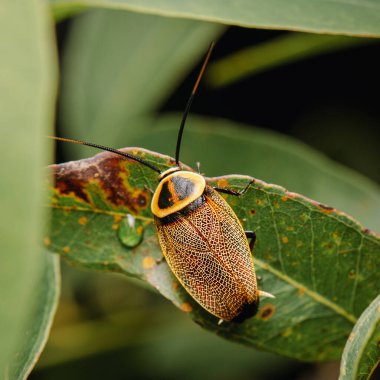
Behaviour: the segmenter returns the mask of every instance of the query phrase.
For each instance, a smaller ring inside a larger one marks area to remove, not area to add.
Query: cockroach
[[[212,187],[201,174],[183,169],[179,160],[181,141],[187,116],[195,94],[214,46],[213,42],[208,51],[186,106],[180,126],[176,145],[175,166],[163,171],[140,158],[118,150],[89,142],[56,137],[51,137],[56,140],[85,145],[111,152],[140,163],[159,173],[158,178],[159,183],[153,194],[151,205],[157,235],[164,257],[175,276],[196,302],[213,315],[219,318],[219,322],[228,321],[240,323],[257,313],[260,296],[273,296],[269,293],[258,290],[252,254],[256,238],[254,231],[245,231],[236,215],[225,199],[219,193],[241,196],[247,191],[252,182],[239,192],[224,188]]]

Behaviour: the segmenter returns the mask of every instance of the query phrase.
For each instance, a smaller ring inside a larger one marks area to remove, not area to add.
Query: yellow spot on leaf
[[[283,236],[282,238],[282,242],[285,244],[286,244],[290,241],[289,240],[287,236]]]
[[[298,291],[298,295],[301,296],[303,296],[305,292],[305,289],[304,288],[300,288]]]
[[[184,303],[180,305],[180,309],[186,313],[188,313],[192,311],[192,306],[188,303]]]
[[[119,215],[114,215],[114,223],[118,223],[121,219],[121,216]]]
[[[278,202],[276,201],[274,201],[273,204],[274,207],[278,209],[280,206]]]
[[[143,260],[143,268],[146,269],[150,269],[154,267],[156,265],[156,261],[151,257],[145,257]]]
[[[228,181],[225,179],[220,179],[219,181],[218,179],[217,185],[218,183],[218,187],[223,188],[227,188],[229,185]]]
[[[84,215],[83,217],[79,218],[78,222],[80,223],[78,224],[85,225],[87,224],[87,219]]]
[[[284,337],[287,337],[291,335],[292,333],[292,328],[288,328],[284,330],[281,335]]]
[[[64,254],[65,253],[69,253],[70,251],[70,247],[69,246],[65,246],[63,249]]]
[[[258,198],[257,198],[255,202],[256,202],[257,205],[261,205],[262,204],[262,200]]]
[[[288,200],[288,197],[284,195],[284,196],[281,197],[281,199],[284,203],[285,202]]]
[[[114,223],[112,227],[114,231],[115,229],[115,231],[118,230],[119,226],[117,223],[116,223]]]
[[[48,247],[51,245],[51,239],[49,237],[45,237],[43,241],[45,246]]]
[[[292,226],[287,226],[286,229],[288,231],[294,231],[294,227]]]

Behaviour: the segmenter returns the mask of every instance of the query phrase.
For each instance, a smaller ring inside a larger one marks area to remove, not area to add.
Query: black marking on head
[[[243,322],[247,319],[252,317],[257,313],[259,305],[259,299],[257,299],[257,300],[250,304],[246,303],[242,308],[240,313],[233,319],[230,321],[236,323],[241,323]]]
[[[178,176],[175,176],[171,178],[171,182],[172,181],[174,186],[174,190],[177,196],[180,200],[186,199],[189,195],[191,195],[194,190],[194,185],[193,181],[189,180],[189,179]]]
[[[184,218],[188,215],[193,211],[203,205],[206,201],[205,195],[201,195],[201,196],[179,211],[169,215],[163,218],[157,218],[160,222],[163,225],[172,223]]]
[[[170,191],[168,185],[169,187],[168,181],[165,181],[162,185],[158,201],[158,205],[160,209],[163,209],[171,207],[174,204],[172,200],[172,195]]]

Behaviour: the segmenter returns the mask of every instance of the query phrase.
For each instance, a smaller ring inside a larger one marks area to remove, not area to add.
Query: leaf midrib
[[[334,311],[338,314],[342,316],[350,322],[354,324],[357,322],[357,318],[346,310],[345,309],[316,292],[310,289],[306,286],[293,279],[287,275],[282,273],[268,264],[259,259],[255,258],[254,260],[256,265],[261,268],[273,274],[277,277],[286,282],[295,288],[302,291],[316,301],[328,307]]]

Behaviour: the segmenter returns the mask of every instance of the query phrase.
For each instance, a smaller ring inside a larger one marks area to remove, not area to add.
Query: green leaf
[[[9,376],[9,362],[15,350],[21,344],[25,344],[22,334],[27,323],[29,312],[34,304],[33,295],[44,265],[44,260],[41,254],[41,244],[43,233],[42,221],[46,215],[42,212],[43,186],[43,168],[47,163],[47,145],[46,136],[52,128],[56,85],[56,69],[55,52],[53,44],[53,31],[49,16],[49,11],[44,2],[35,0],[2,3],[0,15],[0,140],[2,159],[0,167],[0,208],[1,212],[0,229],[0,250],[1,254],[0,277],[0,378]]]
[[[191,115],[188,120],[181,150],[181,157],[183,162],[191,163],[194,168],[196,161],[201,162],[201,171],[209,176],[219,176],[228,173],[239,173],[253,176],[269,183],[277,183],[293,191],[345,211],[373,230],[380,231],[380,220],[378,216],[380,208],[380,187],[365,177],[339,164],[327,159],[324,155],[296,140],[274,132],[220,119],[207,118]],[[161,117],[153,121],[135,121],[133,126],[138,133],[127,137],[126,143],[132,146],[139,146],[173,156],[179,123],[182,115],[174,114]]]
[[[226,24],[255,28],[296,30],[319,33],[356,35],[361,36],[380,36],[380,6],[377,0],[369,0],[365,2],[358,0],[342,0],[338,2],[333,0],[294,0],[290,3],[279,0],[240,0],[232,2],[221,2],[217,0],[202,1],[196,0],[189,2],[170,0],[95,0],[83,1],[77,0],[74,4],[96,7],[115,8],[144,13],[149,13],[164,16],[197,19]],[[55,12],[61,11],[67,7],[72,7],[73,2],[66,0],[49,0]]]
[[[83,11],[87,9],[88,8],[84,5],[78,4],[68,4],[63,7],[53,7],[52,11],[55,21],[58,22],[62,21]]]
[[[223,26],[201,22],[179,20],[146,15],[108,10],[91,12],[78,17],[73,23],[66,46],[63,61],[63,91],[61,103],[62,123],[66,136],[83,139],[91,134],[93,139],[107,145],[113,145],[119,141],[131,118],[154,110],[171,92],[177,84],[193,66],[195,60],[200,59],[205,53],[210,42],[224,30]],[[83,149],[73,146],[76,157],[82,157]],[[104,134],[107,129],[113,133]]]
[[[378,296],[363,312],[351,333],[345,347],[342,357],[339,380],[352,380],[356,379],[361,380],[370,379],[373,372],[380,362],[380,296]]]
[[[227,85],[244,78],[285,64],[319,55],[363,45],[378,41],[374,39],[357,38],[342,36],[335,36],[299,33],[291,33],[274,38],[257,45],[252,46],[241,50],[228,56],[211,63],[208,68],[206,77],[209,84],[216,87]]]
[[[256,231],[257,243],[254,252],[257,274],[262,277],[259,287],[276,295],[274,300],[263,299],[257,316],[240,325],[225,323],[218,327],[216,319],[200,307],[181,287],[164,261],[155,234],[150,206],[151,195],[147,188],[154,189],[157,183],[156,173],[134,162],[125,161],[109,153],[102,153],[90,159],[52,166],[57,185],[52,190],[51,206],[53,211],[50,249],[63,255],[67,260],[75,265],[98,270],[115,271],[144,279],[182,310],[191,314],[197,323],[231,340],[239,341],[266,350],[303,360],[317,360],[338,359],[348,335],[360,314],[377,293],[377,278],[379,265],[380,237],[364,228],[345,214],[274,185],[257,180],[242,197],[226,197],[242,222],[245,229]],[[131,214],[139,224],[135,233],[144,235],[142,243],[134,248],[123,244],[120,225]],[[251,178],[246,176],[226,176],[208,180],[211,184],[236,189],[243,189]],[[163,169],[173,165],[168,157],[140,149],[125,149]]]
[[[43,265],[40,277],[33,288],[33,292],[31,296],[33,302],[33,306],[28,312],[28,322],[21,333],[23,340],[16,351],[10,364],[9,379],[26,379],[39,357],[46,343],[58,302],[60,290],[59,256],[51,255],[44,251],[43,260],[39,263]]]

